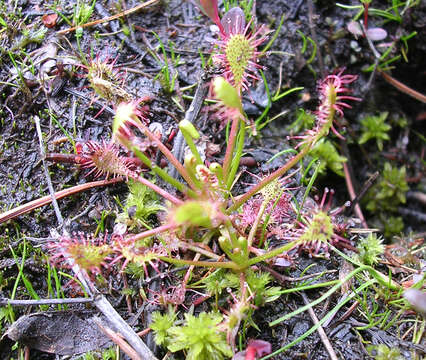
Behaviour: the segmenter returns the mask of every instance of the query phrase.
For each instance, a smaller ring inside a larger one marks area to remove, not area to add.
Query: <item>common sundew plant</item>
[[[78,155],[77,162],[95,176],[120,177],[141,187],[140,193],[156,195],[162,204],[156,218],[158,225],[137,233],[129,233],[117,230],[99,240],[83,234],[61,238],[50,246],[52,263],[70,266],[74,263],[89,274],[106,276],[113,271],[113,264],[122,272],[128,267],[139,267],[148,279],[154,272],[161,273],[165,263],[189,267],[180,283],[155,294],[153,302],[165,307],[165,313],[155,313],[151,326],[157,343],[173,352],[183,351],[187,359],[222,359],[237,356],[253,359],[271,353],[270,343],[252,340],[246,350],[238,352],[237,336],[243,327],[253,325],[252,314],[267,302],[273,301],[279,297],[280,289],[270,285],[271,276],[259,270],[262,263],[279,264],[296,261],[300,252],[305,251],[312,256],[329,256],[329,249],[354,248],[348,236],[348,225],[340,214],[342,209],[331,209],[332,192],[326,189],[319,200],[298,208],[293,204],[293,189],[286,187],[287,181],[296,172],[295,168],[319,141],[328,137],[330,133],[342,138],[337,129],[336,121],[356,98],[350,95],[350,86],[358,78],[339,70],[319,81],[318,88],[319,101],[313,127],[302,134],[292,136],[295,142],[294,153],[283,166],[262,178],[245,193],[238,193],[233,190],[244,149],[245,135],[250,123],[242,104],[242,97],[253,82],[259,80],[259,58],[262,53],[259,48],[266,40],[266,29],[246,22],[243,10],[238,7],[231,8],[220,20],[217,1],[200,1],[200,7],[219,28],[218,40],[214,50],[213,60],[223,72],[211,80],[212,92],[219,103],[217,110],[228,126],[229,132],[222,162],[206,163],[196,144],[201,135],[189,120],[180,121],[179,127],[188,149],[182,163],[148,125],[149,120],[140,107],[140,101],[120,96],[108,96],[108,100],[116,101],[111,140],[100,143],[88,141]],[[194,301],[200,302],[211,298],[211,311],[195,315],[188,312],[183,319],[177,312],[179,306],[184,304],[187,293],[196,286],[204,288],[203,296]],[[118,73],[113,72],[111,64],[102,67],[97,59],[87,70],[91,81],[99,81],[102,71],[116,78]],[[151,148],[157,149],[178,172],[179,178],[174,177],[156,163]],[[380,283],[389,284],[368,265],[364,265],[363,270],[371,272]],[[273,237],[281,241],[281,246],[271,247],[268,240]],[[227,298],[225,305],[219,306],[219,298]],[[193,268],[199,268],[196,277]]]

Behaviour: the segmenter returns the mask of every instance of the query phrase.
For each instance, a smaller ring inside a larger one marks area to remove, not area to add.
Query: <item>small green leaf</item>
[[[177,315],[171,306],[166,314],[162,314],[158,311],[152,312],[152,321],[149,327],[154,331],[155,335],[155,341],[157,345],[168,345],[168,331],[174,324]]]
[[[207,227],[208,228],[212,226],[212,222],[211,218],[214,214],[213,208],[208,202],[196,201],[187,201],[181,205],[176,208],[174,214],[174,218],[175,222],[179,225],[187,225]]]
[[[379,150],[382,151],[383,149],[383,141],[386,141],[390,139],[389,135],[387,133],[391,128],[391,126],[385,123],[388,116],[388,112],[384,112],[377,116],[367,116],[361,120],[362,134],[359,140],[359,144],[363,144],[372,139],[376,139],[376,143]]]
[[[338,175],[343,176],[343,162],[347,161],[346,157],[339,155],[333,143],[327,140],[320,140],[314,147],[310,152],[309,155],[320,160],[320,163],[318,171],[320,174],[324,174],[327,168],[333,171]]]
[[[240,110],[242,113],[242,106],[240,98],[238,93],[236,89],[222,77],[216,77],[213,81],[213,86],[216,97],[223,102],[226,106]]]
[[[167,331],[170,338],[170,343],[167,348],[172,352],[186,350],[186,360],[222,360],[232,357],[233,353],[226,341],[226,334],[219,330],[218,326],[223,320],[222,315],[215,313],[211,313],[201,312],[198,317],[189,314],[185,314],[185,322],[184,326],[176,326],[172,327]]]
[[[180,128],[182,132],[184,131],[188,134],[194,139],[199,139],[200,136],[198,132],[194,126],[190,121],[186,120],[182,120],[179,124],[179,128]]]

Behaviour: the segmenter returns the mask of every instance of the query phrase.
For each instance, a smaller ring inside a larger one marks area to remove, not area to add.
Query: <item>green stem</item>
[[[361,263],[356,262],[345,254],[343,253],[335,247],[331,245],[329,245],[332,250],[342,257],[347,261],[357,266],[362,266],[366,267],[366,269],[380,284],[392,290],[393,290],[397,291],[401,289],[401,286],[391,279],[390,277],[383,274],[372,267],[367,265],[359,264]]]
[[[349,280],[358,273],[364,270],[366,270],[366,266],[361,266],[350,273],[343,279],[322,295],[322,296],[308,304],[305,305],[292,312],[281,317],[280,318],[269,323],[270,328],[271,327],[275,326],[284,321],[305,311],[309,308],[313,307],[329,297],[335,292]],[[376,280],[369,280],[374,283]]]
[[[282,295],[283,294],[297,292],[306,290],[313,289],[335,285],[335,284],[340,283],[340,280],[334,280],[325,282],[319,283],[317,283],[309,285],[300,286],[283,290],[278,292],[278,294]]]
[[[189,132],[183,126],[181,127],[180,125],[180,129],[182,132],[182,134],[187,144],[190,149],[196,160],[197,164],[203,164],[203,162],[200,155],[198,150],[194,142],[193,138]]]
[[[239,133],[237,148],[235,155],[232,160],[231,163],[231,168],[229,176],[228,174],[228,178],[227,185],[228,189],[232,189],[231,188],[235,179],[235,176],[239,166],[241,157],[243,152],[245,137],[245,125],[244,121],[241,121],[241,125]]]
[[[167,224],[160,226],[150,230],[140,233],[129,238],[128,241],[134,242],[143,239],[166,231],[175,229],[177,226],[174,224]]]
[[[163,154],[177,170],[179,173],[185,180],[192,189],[196,191],[197,189],[196,185],[195,185],[187,171],[184,167],[176,158],[170,150],[149,130],[143,123],[140,127],[140,130],[143,131],[148,138],[157,145],[158,148]]]
[[[232,158],[234,151],[235,145],[237,138],[237,132],[240,120],[239,116],[235,116],[232,120],[231,130],[230,133],[227,146],[224,160],[223,165],[223,170],[224,178],[226,183],[229,183],[228,179],[228,175],[230,168]]]
[[[226,268],[231,269],[236,271],[240,271],[244,269],[244,268],[231,261],[223,262],[198,261],[185,260],[167,257],[165,256],[160,256],[159,259],[160,259],[167,262],[179,265],[191,265],[203,267],[218,268]]]
[[[253,187],[246,193],[242,196],[231,206],[227,210],[228,214],[236,210],[249,199],[271,182],[285,174],[286,172],[294,166],[302,159],[306,156],[311,148],[312,142],[305,145],[299,153],[293,157],[283,166],[265,178]]]
[[[286,251],[288,251],[292,249],[298,242],[298,240],[295,240],[283,246],[275,249],[264,254],[250,259],[248,260],[247,267],[266,260],[276,256]]]
[[[220,260],[221,258],[220,256],[205,249],[199,247],[195,245],[181,241],[178,241],[178,244],[180,248],[184,249],[188,249],[194,252],[204,255],[208,257],[216,260]]]
[[[348,296],[345,300],[341,302],[333,308],[333,310],[328,313],[316,324],[305,333],[291,342],[285,346],[274,352],[266,356],[261,358],[260,360],[265,360],[273,357],[290,348],[294,345],[300,342],[314,332],[324,323],[332,316],[342,307],[353,298],[360,292],[366,288],[374,283],[374,279],[373,279],[363,284]],[[313,303],[303,307],[306,308],[313,306]],[[294,316],[294,312],[288,315]],[[325,299],[325,296],[320,297]]]
[[[171,176],[165,171],[157,166],[152,164],[151,160],[150,160],[136,145],[129,146],[129,150],[130,150],[149,168],[156,174],[174,187],[179,191],[192,197],[196,197],[196,193],[180,182]]]
[[[167,173],[167,172],[156,165],[152,167],[153,171],[164,180],[170,184],[183,194],[187,194],[189,196],[193,198],[196,198],[197,196],[196,192],[189,188]]]

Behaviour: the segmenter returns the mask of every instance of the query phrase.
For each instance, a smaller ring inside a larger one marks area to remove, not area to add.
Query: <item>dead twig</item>
[[[57,219],[60,227],[62,227],[64,221],[59,208],[53,187],[50,175],[46,164],[45,157],[45,152],[39,117],[34,115],[34,121],[35,121],[37,136],[38,134],[40,152],[44,173],[46,180],[50,196],[50,199],[52,203],[55,213]]]
[[[400,91],[424,103],[426,103],[426,95],[423,94],[412,89],[401,82],[397,80],[390,75],[378,69],[378,73],[382,76],[384,80],[396,88]]]
[[[26,306],[35,305],[37,306],[42,305],[73,304],[88,303],[93,302],[93,298],[77,298],[55,299],[50,299],[28,300],[19,300],[4,298],[0,298],[0,306],[5,306],[9,305],[16,306]]]
[[[63,35],[76,30],[78,28],[84,28],[89,27],[111,21],[119,18],[125,16],[129,15],[140,10],[157,2],[159,0],[149,0],[130,9],[124,11],[118,14],[113,15],[105,18],[96,20],[88,23],[62,30],[57,32],[57,34],[62,35]]]
[[[103,333],[110,338],[113,342],[119,346],[121,350],[125,353],[133,360],[142,360],[142,358],[133,350],[131,346],[124,341],[118,334],[108,327],[102,323],[100,319],[94,316],[93,320],[98,326]]]
[[[80,268],[80,266],[73,261],[71,257],[66,259],[76,277],[80,282],[86,293],[93,298],[93,303],[97,308],[110,322],[114,327],[115,330],[122,335],[138,356],[136,359],[151,360],[158,360],[151,351],[130,326],[118,313],[108,301],[97,289],[87,274],[85,270]],[[52,237],[58,241],[61,236],[54,228],[51,232]],[[67,232],[63,230],[63,236],[68,236]]]
[[[338,358],[325,332],[322,326],[320,326],[322,325],[318,326],[317,331],[321,339],[321,340],[330,356],[331,360],[338,360]],[[315,326],[316,325],[320,322],[319,321],[315,313],[312,308],[313,307],[309,307],[307,310]],[[301,292],[300,294],[306,306],[310,303],[305,293]]]
[[[124,335],[123,336],[129,344],[140,357],[141,359],[148,360],[158,360],[151,351],[146,345],[134,331],[124,320],[117,312],[102,294],[98,293],[96,294],[94,303],[98,310],[102,312],[114,326],[120,334]]]
[[[10,210],[0,214],[0,224],[14,218],[38,208],[48,204],[52,201],[52,195],[48,195],[41,198],[34,200]],[[95,187],[108,185],[116,183],[123,181],[123,178],[112,178],[114,179],[96,181],[78,185],[70,188],[59,191],[53,194],[56,200],[87,190]]]
[[[376,171],[373,175],[371,175],[363,185],[361,191],[352,199],[351,204],[348,208],[347,211],[348,214],[352,212],[354,208],[359,202],[368,190],[373,184],[378,177],[380,172]]]
[[[349,169],[349,168],[346,162],[343,162],[343,167],[347,189],[350,197],[351,203],[351,208],[355,210],[356,215],[361,221],[362,225],[364,228],[368,228],[368,225],[363,214],[360,206],[359,203],[354,201],[357,197],[353,186],[351,175]]]
[[[345,180],[351,203],[351,206],[355,211],[356,216],[360,219],[363,227],[368,228],[367,222],[364,217],[360,205],[358,204],[358,200],[355,204],[354,202],[357,197],[356,196],[355,188],[353,184],[353,169],[351,165],[351,161],[349,152],[346,141],[341,140],[341,147],[343,154],[347,159],[347,162],[343,162],[343,167]]]
[[[121,41],[125,43],[128,48],[137,54],[141,56],[141,62],[145,58],[146,52],[142,49],[134,42],[120,31],[119,30],[120,27],[118,21],[112,21],[110,24],[111,29],[114,33]],[[110,16],[106,8],[100,2],[96,2],[95,7],[96,11],[102,16],[103,16],[107,19],[113,18],[113,16]],[[135,11],[134,9],[140,7],[138,6],[134,8],[127,11]],[[123,15],[123,13],[117,15],[113,15],[118,17]],[[151,61],[149,65],[153,65]],[[148,62],[148,59],[144,60]],[[143,5],[145,4],[140,4]]]

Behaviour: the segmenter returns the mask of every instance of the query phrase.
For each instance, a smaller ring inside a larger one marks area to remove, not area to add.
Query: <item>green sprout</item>
[[[160,211],[165,211],[165,207],[161,205],[157,195],[154,191],[139,182],[130,180],[127,184],[129,189],[129,193],[127,197],[124,209],[124,212],[118,215],[116,222],[121,223],[126,223],[130,229],[143,227],[150,228],[149,216],[156,214]]]
[[[369,265],[373,265],[377,263],[380,255],[384,253],[385,247],[383,244],[383,238],[374,233],[370,233],[366,238],[361,238],[357,246],[359,252],[357,255],[357,259],[364,264]]]
[[[347,161],[346,157],[339,155],[335,147],[331,141],[327,140],[322,140],[317,143],[309,153],[312,157],[320,159],[319,169],[318,170],[319,174],[323,174],[326,172],[326,168],[328,168],[340,176],[344,176],[343,173],[343,163]]]
[[[185,322],[183,326],[174,326],[168,329],[167,333],[170,338],[168,349],[172,352],[176,352],[181,350],[185,350],[187,360],[219,360],[226,359],[233,356],[233,352],[227,343],[225,333],[219,330],[219,325],[223,319],[222,315],[215,313],[209,313],[203,312],[197,317],[190,314],[185,314]]]
[[[383,112],[377,116],[367,116],[361,120],[362,134],[359,140],[359,144],[363,144],[372,139],[376,139],[376,143],[379,150],[382,151],[383,149],[383,141],[386,141],[390,139],[388,132],[391,128],[391,126],[385,122],[388,116],[389,112]]]
[[[168,337],[168,332],[174,324],[176,320],[177,314],[170,305],[168,312],[163,314],[158,311],[153,312],[152,317],[152,321],[149,327],[154,331],[155,335],[155,341],[157,345],[162,345],[166,346],[169,344]]]
[[[397,168],[387,162],[384,166],[383,174],[380,182],[373,186],[369,191],[366,196],[367,205],[366,206],[369,211],[378,215],[380,221],[383,225],[385,232],[385,236],[389,237],[393,234],[398,233],[403,229],[403,225],[402,218],[393,216],[392,213],[395,213],[400,204],[405,204],[406,200],[405,194],[410,189],[406,181],[406,171],[405,167]]]
[[[368,346],[367,349],[370,355],[376,360],[403,360],[403,358],[400,353],[399,349],[394,347],[390,348],[384,344],[380,344],[376,346],[372,345]]]
[[[381,181],[368,192],[367,198],[370,199],[367,204],[367,209],[373,212],[381,209],[385,210],[396,211],[398,205],[407,201],[405,195],[409,188],[406,181],[406,171],[405,167],[398,169],[387,162],[385,163]]]

